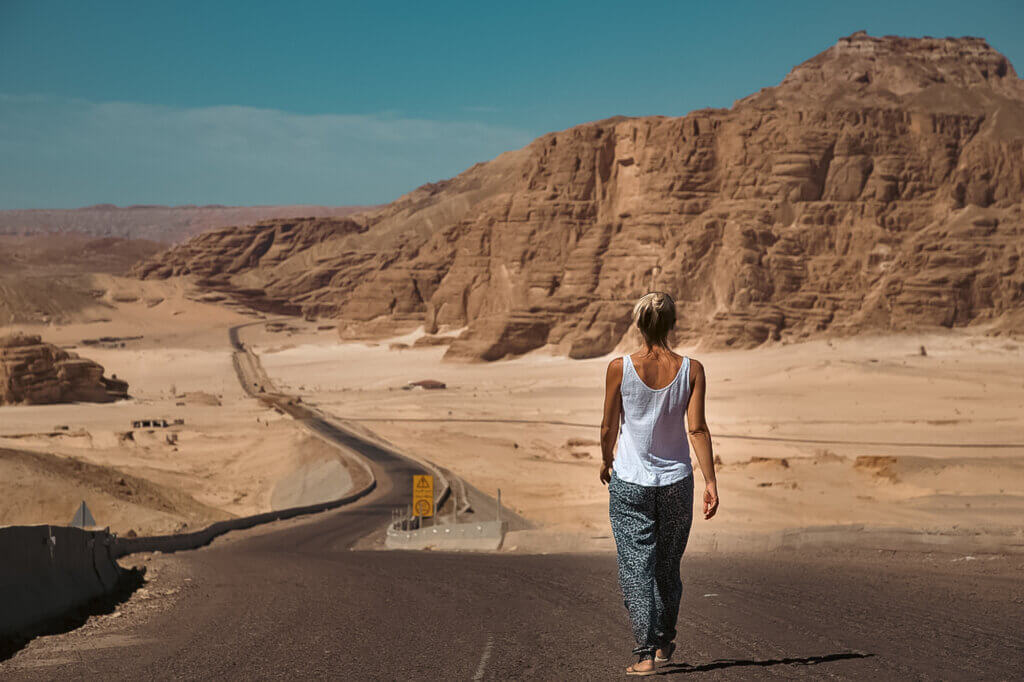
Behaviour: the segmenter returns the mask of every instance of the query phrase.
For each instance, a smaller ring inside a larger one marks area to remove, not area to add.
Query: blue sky
[[[981,35],[1024,71],[1024,1],[845,2],[789,0],[746,2],[637,2],[576,1],[458,2],[267,2],[228,0],[141,2],[62,0],[0,0],[0,208],[72,207],[96,203],[357,204],[385,202],[425,182],[448,177],[547,132],[614,115],[681,114],[706,106],[724,107],[761,87],[776,84],[792,66],[830,46],[839,37],[864,28],[874,35]]]

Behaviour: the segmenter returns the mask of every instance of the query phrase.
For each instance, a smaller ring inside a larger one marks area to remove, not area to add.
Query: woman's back
[[[640,353],[623,357],[621,391],[622,407],[618,449],[614,465],[615,474],[622,480],[644,486],[663,486],[682,480],[692,473],[688,443],[685,432],[684,419],[690,395],[689,359],[670,352],[660,353]]]
[[[686,358],[673,352],[669,351],[662,353],[652,353],[638,352],[628,356],[637,374],[646,386],[656,389],[666,387],[677,375]]]

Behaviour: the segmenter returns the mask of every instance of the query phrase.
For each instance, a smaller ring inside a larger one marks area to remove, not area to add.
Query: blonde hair
[[[674,328],[676,320],[676,309],[674,301],[668,293],[662,292],[652,292],[645,295],[638,300],[633,309],[632,319],[647,345],[652,347],[657,346],[668,347],[668,334]]]

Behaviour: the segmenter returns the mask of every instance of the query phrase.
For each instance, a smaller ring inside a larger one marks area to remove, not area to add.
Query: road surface
[[[35,640],[0,665],[0,678],[19,680],[91,679],[582,680],[621,679],[632,645],[611,555],[532,555],[352,550],[353,543],[370,533],[382,533],[393,507],[406,502],[409,480],[420,467],[347,433],[347,443],[370,458],[378,475],[378,489],[349,508],[230,535],[203,549],[153,559],[161,572],[146,594],[174,593],[148,602],[138,593],[114,615],[98,616],[85,627]],[[841,553],[690,556],[684,558],[684,591],[677,661],[660,669],[664,675],[702,679],[1019,679],[1024,665],[1024,642],[1020,627],[1024,593],[1024,557],[897,554],[850,550]]]
[[[175,583],[180,590],[165,608],[140,617],[100,618],[101,626],[36,640],[0,668],[1,678],[36,680],[67,679],[260,679],[571,680],[619,679],[632,644],[614,575],[614,559],[606,555],[477,555],[349,550],[350,545],[370,528],[386,523],[392,491],[383,490],[354,507],[276,530],[221,540],[202,550],[161,558],[191,580]],[[684,558],[685,592],[679,627],[679,662],[662,669],[668,675],[694,675],[701,679],[802,678],[823,679],[1019,679],[1024,659],[1020,627],[1022,600],[1020,559],[861,555],[853,551],[843,556],[693,556]],[[395,477],[410,473],[397,467]]]

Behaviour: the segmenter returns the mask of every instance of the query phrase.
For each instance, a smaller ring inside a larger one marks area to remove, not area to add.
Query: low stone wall
[[[115,560],[114,537],[104,531],[86,531],[75,528],[44,526],[13,526],[0,528],[0,637],[12,636],[69,612],[115,590],[121,577],[121,570]]]

